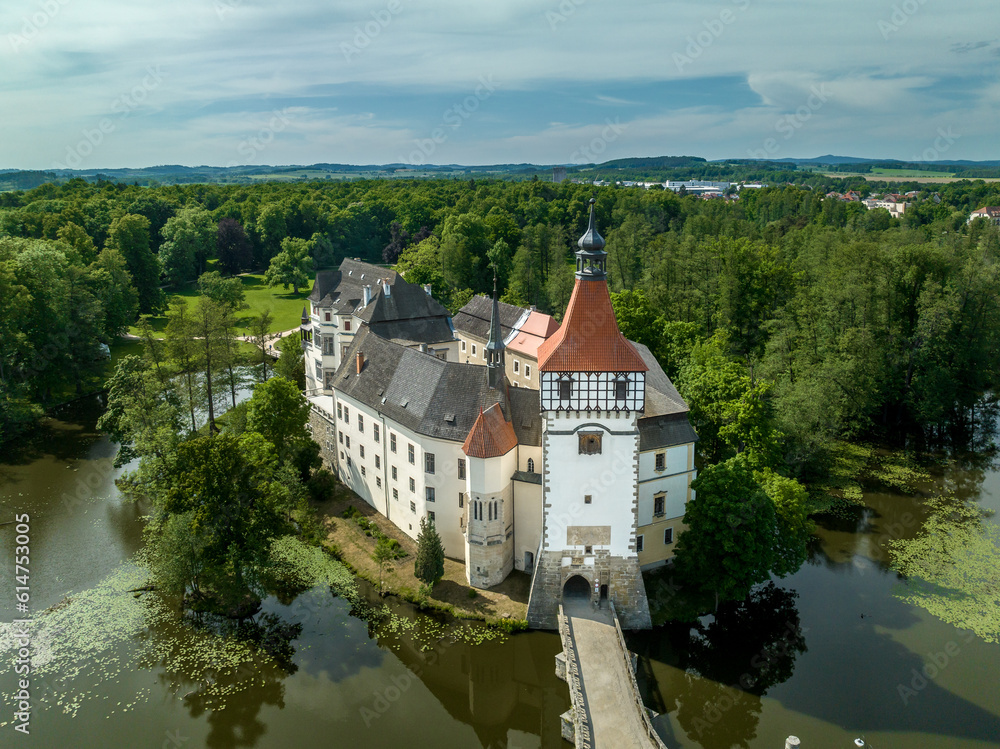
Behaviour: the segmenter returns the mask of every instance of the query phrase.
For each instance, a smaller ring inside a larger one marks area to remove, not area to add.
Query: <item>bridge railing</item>
[[[626,669],[630,677],[632,698],[640,714],[644,730],[650,740],[657,749],[666,749],[665,745],[656,732],[640,694],[629,650],[626,644],[613,601],[609,601],[617,634],[620,652],[625,662]],[[562,611],[560,606],[560,616]]]
[[[580,671],[575,647],[567,618],[564,613],[562,604],[560,604],[558,614],[559,630],[564,652],[566,656],[566,676],[570,691],[574,720],[575,744],[578,749],[592,749],[593,744],[591,736],[590,723],[587,715],[580,678]]]

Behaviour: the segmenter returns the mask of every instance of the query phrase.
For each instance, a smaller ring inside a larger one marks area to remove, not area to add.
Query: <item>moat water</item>
[[[185,657],[136,658],[134,653],[199,651],[203,636],[181,621],[161,618],[123,638],[114,636],[116,609],[109,603],[110,620],[88,630],[88,643],[63,675],[34,684],[29,739],[14,732],[14,677],[5,654],[0,674],[0,746],[84,747],[562,747],[558,716],[570,706],[567,687],[554,676],[554,657],[561,647],[555,634],[534,632],[473,645],[448,635],[449,624],[417,612],[405,604],[393,604],[396,621],[409,626],[376,627],[323,585],[288,600],[267,599],[264,611],[303,628],[291,641],[285,668],[244,669],[216,689],[224,698],[205,699],[202,673],[186,673]],[[655,721],[669,747],[781,747],[789,734],[799,735],[803,747],[850,747],[862,735],[871,747],[1000,747],[1000,645],[988,644],[893,596],[898,579],[885,565],[887,540],[916,534],[924,518],[919,501],[901,494],[867,493],[864,507],[847,519],[824,521],[804,568],[729,615],[703,621],[701,629],[672,625],[628,636],[639,655],[640,680],[648,705],[662,714]],[[101,404],[95,398],[66,408],[0,465],[0,523],[21,512],[30,514],[31,610],[36,613],[96,589],[119,576],[142,544],[142,508],[124,500],[115,489],[114,446],[94,429]],[[1000,509],[1000,468],[987,461],[948,462],[928,490],[946,486],[995,510]],[[13,574],[0,575],[0,621],[15,619]],[[13,572],[14,528],[0,525],[0,564]],[[936,658],[932,679],[914,680]],[[141,595],[118,590],[118,597]]]

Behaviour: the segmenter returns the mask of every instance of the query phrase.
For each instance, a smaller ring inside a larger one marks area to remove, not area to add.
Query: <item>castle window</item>
[[[527,462],[527,472],[532,473],[534,473],[534,463],[533,459],[529,458]]]
[[[393,487],[392,496],[393,494],[393,499],[394,501],[398,501],[398,489],[394,488]]]
[[[428,502],[435,502],[435,487],[425,487],[425,500]]]
[[[408,459],[410,464],[415,464],[415,449],[413,444],[408,444]]]
[[[364,420],[363,415],[359,414],[358,417],[358,428],[359,432],[364,432]]]
[[[380,457],[377,453],[375,456],[375,466],[378,470],[380,467]]]
[[[342,404],[338,402],[337,407],[337,414],[339,419],[342,419],[343,411]]]
[[[624,400],[627,398],[628,388],[628,381],[623,379],[615,380],[615,400]]]
[[[345,445],[347,449],[350,449],[350,436],[348,435],[346,436],[345,437]]]
[[[515,359],[513,363],[513,372],[516,374],[520,373],[519,372],[519,361]]]
[[[458,479],[466,479],[466,464],[465,459],[458,459]]]
[[[669,545],[673,543],[673,528],[666,528],[664,531],[664,544]]]
[[[587,455],[598,454],[602,453],[602,433],[598,432],[579,432],[579,454],[583,454]]]
[[[655,454],[655,471],[661,471],[665,470],[665,452],[659,452]]]
[[[397,468],[396,466],[392,466],[391,469],[391,474],[392,478],[394,481],[398,479]]]
[[[434,454],[430,453],[425,453],[425,473],[435,474],[435,458]]]
[[[359,455],[362,460],[365,456],[365,451],[363,443],[362,445],[359,445]]]
[[[344,322],[344,331],[350,331],[351,329],[351,320],[349,319],[345,319]]]
[[[331,320],[331,312],[327,311],[324,314],[324,318],[325,322],[330,322]]]
[[[373,437],[375,442],[379,444],[380,438],[380,431],[379,427],[376,423],[373,427]]]
[[[350,420],[349,415],[349,407],[345,406],[343,411],[345,423],[346,421],[349,425]]]
[[[476,356],[477,351],[475,342],[471,346],[471,354],[472,356]]]
[[[459,508],[463,508],[464,506],[464,494],[463,492],[459,492],[459,500],[458,504]]]
[[[530,378],[531,374],[531,369],[530,365],[526,364],[525,363],[524,372],[524,377],[526,378]]]
[[[663,517],[665,513],[665,493],[654,495],[654,517]]]
[[[410,504],[410,509],[412,513],[415,513],[416,507],[415,502],[411,501]]]
[[[590,555],[593,554],[593,547],[591,546],[585,546],[585,547],[584,551],[586,555]]]
[[[376,484],[378,488],[382,488],[382,480],[380,476],[376,476]]]
[[[365,466],[361,466],[361,474],[362,476],[366,476],[366,468]]]
[[[428,511],[427,515],[428,521],[432,524],[434,524],[435,520],[435,513],[432,511]]]
[[[636,538],[636,552],[638,553],[643,551],[643,539],[644,541],[643,535],[638,535]]]
[[[338,432],[339,441],[342,445],[344,442],[344,436],[343,432]]]
[[[391,452],[396,453],[396,436],[394,433],[390,433],[390,448]]]
[[[409,490],[414,493],[415,493],[415,481],[412,477],[410,478],[409,479]]]
[[[585,504],[591,504],[592,502],[592,495],[585,495],[584,500]]]
[[[461,342],[461,351],[464,352],[466,351],[466,342],[467,341],[463,340]]]
[[[570,400],[572,393],[572,381],[568,379],[559,380],[559,400]]]

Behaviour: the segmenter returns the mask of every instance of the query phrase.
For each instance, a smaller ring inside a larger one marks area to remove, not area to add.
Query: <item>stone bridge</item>
[[[556,656],[556,674],[568,683],[573,707],[562,716],[562,736],[580,749],[667,749],[652,726],[649,713],[643,704],[636,681],[634,658],[627,648],[613,603],[607,600],[601,608],[595,608],[588,598],[567,598],[559,608],[559,630],[564,652]]]

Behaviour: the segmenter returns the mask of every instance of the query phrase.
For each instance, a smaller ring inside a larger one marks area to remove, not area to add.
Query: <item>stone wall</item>
[[[309,427],[312,434],[312,438],[320,447],[320,457],[323,463],[323,467],[337,475],[338,456],[337,451],[337,436],[335,422],[329,418],[318,405],[313,404],[309,418]]]
[[[555,552],[541,552],[541,557],[537,562],[530,593],[527,619],[531,628],[552,630],[558,627],[558,608],[563,599],[563,587],[569,578],[579,575],[588,581],[592,599],[598,601],[600,586],[607,585],[609,598],[613,601],[623,628],[628,629],[648,629],[652,627],[647,598],[637,558],[612,557],[605,552],[599,552],[594,556],[592,565],[584,564],[584,558],[573,556],[573,552],[565,551]],[[571,564],[563,566],[563,557],[571,557]]]

